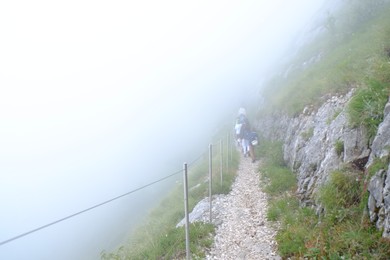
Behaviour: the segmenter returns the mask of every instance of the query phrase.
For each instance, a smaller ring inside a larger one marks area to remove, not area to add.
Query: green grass
[[[256,151],[263,163],[262,170],[261,178],[266,184],[264,190],[268,193],[274,196],[281,194],[285,191],[295,189],[296,185],[296,180],[295,176],[284,164],[282,146],[280,142],[272,142],[265,140],[260,141],[261,144]]]
[[[260,114],[276,111],[283,111],[290,115],[300,114],[305,106],[311,105],[315,107],[323,103],[323,97],[330,93],[335,94],[344,94],[352,88],[364,87],[368,79],[373,80],[385,85],[389,94],[390,72],[390,59],[389,55],[390,43],[390,4],[384,4],[372,11],[372,6],[379,1],[360,1],[349,2],[347,10],[336,16],[336,28],[323,34],[314,41],[300,50],[296,56],[284,67],[285,72],[289,68],[289,73],[286,77],[279,74],[270,79],[263,90],[263,97],[267,102],[266,106]],[[370,9],[372,13],[363,19],[355,13]],[[301,66],[304,62],[317,57],[317,61],[304,68]],[[351,10],[355,10],[353,14]]]
[[[262,162],[260,169],[262,184],[269,197],[269,205],[266,218],[270,221],[277,221],[280,225],[276,238],[279,254],[285,259],[289,258],[296,259],[300,258],[313,259],[387,259],[390,252],[390,241],[385,239],[381,238],[381,231],[376,229],[374,224],[370,223],[365,213],[368,195],[364,188],[363,173],[354,171],[348,167],[332,173],[328,181],[316,194],[316,203],[324,209],[320,215],[314,208],[301,207],[295,194],[296,186],[294,175],[287,169],[283,162],[282,144],[278,142],[272,142],[263,140],[258,150]],[[377,159],[372,167],[371,171],[384,167],[386,162]]]
[[[285,166],[285,161],[284,163],[283,155],[282,142],[278,141],[273,141],[265,140],[265,139],[258,142],[261,144],[256,147],[256,152],[262,160],[262,161],[265,165],[278,166],[282,167]]]
[[[172,228],[168,229],[165,235],[160,236],[156,236],[154,240],[158,239],[158,243],[153,243],[153,241],[149,241],[148,246],[150,246],[139,251],[134,249],[130,249],[123,246],[113,253],[102,252],[101,259],[151,259],[182,259],[186,257],[185,230],[184,226],[179,228]],[[198,222],[196,223],[190,224],[190,241],[193,241],[190,245],[190,251],[192,255],[201,258],[205,258],[205,248],[210,248],[213,242],[213,238],[215,227],[211,224]],[[136,249],[140,245],[133,244]]]
[[[341,155],[344,151],[344,142],[341,140],[337,140],[334,145],[336,153],[338,156],[342,156]]]
[[[271,200],[269,206],[269,208],[267,212],[267,219],[271,221],[276,221],[280,220],[283,216],[286,216],[295,210],[298,209],[299,204],[297,199],[286,194],[283,195],[285,196],[282,196],[276,199]]]
[[[330,180],[326,185],[322,186],[318,194],[318,202],[323,206],[325,210],[325,214],[328,220],[332,220],[334,223],[339,222],[348,217],[349,212],[348,208],[359,205],[361,199],[362,189],[360,179],[358,174],[348,171],[344,170],[342,171],[336,171],[331,174]]]
[[[370,178],[380,170],[383,169],[386,171],[388,170],[388,168],[390,161],[390,157],[388,156],[381,158],[375,158],[373,162],[367,170],[369,179]]]
[[[268,116],[281,113],[293,116],[299,115],[306,106],[315,111],[330,95],[344,94],[355,88],[353,96],[347,108],[350,126],[355,127],[361,126],[366,129],[369,139],[375,135],[379,124],[383,119],[383,111],[390,94],[390,15],[390,3],[379,0],[375,1],[357,0],[348,2],[345,9],[334,15],[330,14],[325,25],[328,31],[300,50],[283,70],[289,72],[279,74],[270,79],[262,91],[263,98],[267,102],[257,117]],[[277,221],[280,225],[276,238],[280,255],[285,259],[388,259],[390,252],[390,241],[381,237],[382,231],[377,229],[369,220],[366,212],[368,199],[367,180],[380,169],[388,169],[389,158],[376,159],[369,169],[364,174],[346,167],[331,174],[327,182],[313,194],[316,208],[301,207],[296,192],[296,185],[293,181],[293,175],[284,165],[282,147],[281,143],[263,141],[259,153],[262,157],[261,176],[264,189],[269,195],[268,220]],[[340,157],[345,147],[342,139],[333,144],[336,152]],[[301,135],[306,141],[313,135],[310,130]],[[330,124],[342,111],[337,111],[326,123]],[[307,66],[301,64],[310,60],[316,60]]]
[[[276,166],[277,167],[268,166],[263,169],[263,173],[262,176],[267,179],[268,179],[268,183],[265,187],[264,190],[268,193],[272,195],[277,195],[282,193],[287,190],[292,190],[296,185],[296,179],[295,177],[290,170],[284,167]]]
[[[275,142],[264,140],[260,140],[261,145],[258,146],[257,153],[259,157],[262,162],[260,178],[264,184],[264,190],[269,194],[273,196],[278,197],[286,192],[296,190],[296,178],[292,171],[286,167],[284,163],[283,156],[282,146],[281,142]]]
[[[390,84],[388,85],[375,81],[369,81],[366,87],[358,89],[356,93],[350,102],[348,108],[350,122],[352,126],[363,126],[367,130],[369,138],[373,138],[377,131],[378,126],[383,120],[383,111],[386,104],[389,96]]]
[[[339,116],[342,111],[343,110],[339,109],[337,110],[336,110],[332,117],[329,117],[326,122],[328,126],[329,125],[333,122],[331,121],[333,121]]]
[[[166,197],[162,199],[159,205],[151,211],[142,224],[136,229],[128,240],[128,242],[113,252],[101,252],[101,259],[105,260],[112,259],[180,259],[185,258],[186,251],[185,246],[185,231],[183,227],[176,229],[176,225],[184,216],[183,184],[178,184]],[[190,190],[188,195],[189,205],[190,212],[200,200],[208,196],[208,190],[209,184],[207,180],[208,174],[208,155],[194,165],[189,167],[188,181]],[[212,194],[228,193],[234,180],[238,168],[239,158],[237,151],[233,150],[232,159],[229,163],[229,170],[223,162],[223,180],[221,184],[220,171],[220,157],[219,146],[213,150],[213,183]],[[194,223],[189,226],[190,232],[190,251],[193,259],[204,259],[207,248],[210,248],[213,242],[214,225],[206,223]],[[226,153],[226,143],[223,148]],[[224,154],[224,160],[226,160],[226,154]]]
[[[310,128],[305,132],[301,133],[302,138],[306,141],[307,141],[313,136],[314,132],[314,128],[312,127]]]

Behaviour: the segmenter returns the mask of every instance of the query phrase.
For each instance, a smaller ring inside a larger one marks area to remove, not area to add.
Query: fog
[[[281,59],[297,35],[318,12],[326,0],[274,1],[93,1],[18,1],[4,0],[0,5],[0,242],[47,224],[147,184],[181,169],[184,160],[191,161],[205,150],[222,119],[235,114],[238,108],[257,93],[268,70]],[[111,250],[122,243],[132,228],[161,197],[159,192],[170,185],[161,183],[0,246],[0,259],[98,259],[101,250]]]

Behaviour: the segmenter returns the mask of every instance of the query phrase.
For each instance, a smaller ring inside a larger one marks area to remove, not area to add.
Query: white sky
[[[231,108],[231,100],[239,104],[248,89],[256,87],[270,63],[275,61],[291,43],[291,39],[325,1],[300,0],[296,1],[275,0],[271,1],[155,1],[17,1],[5,0],[0,3],[0,199],[2,213],[0,217],[0,240],[43,224],[129,190],[129,179],[135,187],[145,184],[144,173],[133,173],[149,169],[141,163],[149,162],[151,146],[156,167],[164,163],[164,156],[171,158],[167,145],[172,146],[172,154],[180,152],[183,142],[195,144],[202,137],[210,134],[213,124]],[[80,196],[91,192],[94,196]],[[156,179],[157,174],[145,180]],[[7,232],[2,231],[5,223]]]

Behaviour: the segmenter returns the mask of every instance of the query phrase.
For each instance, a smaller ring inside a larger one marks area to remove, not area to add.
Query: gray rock
[[[371,153],[370,157],[368,161],[368,166],[372,164],[375,158],[379,158],[388,157],[390,153],[390,114],[389,112],[385,112],[386,116],[384,118],[383,122],[379,125],[377,134],[374,139],[371,148]],[[385,111],[390,110],[390,102],[388,102],[386,106]]]
[[[383,237],[385,237],[390,238],[390,163],[388,166],[388,170],[386,176],[383,191],[384,204],[383,208],[384,210],[384,214],[383,218],[384,220],[383,227]]]
[[[296,173],[298,186],[297,191],[302,205],[315,207],[321,213],[320,205],[316,205],[314,195],[319,188],[327,181],[330,174],[347,163],[361,170],[368,168],[378,158],[390,160],[390,101],[386,105],[384,112],[385,116],[370,147],[365,129],[361,127],[353,128],[349,125],[346,107],[353,94],[354,89],[346,95],[331,97],[320,107],[316,110],[311,107],[306,107],[300,115],[294,117],[278,114],[259,119],[255,124],[262,138],[283,141],[284,161]],[[377,228],[383,228],[383,237],[390,237],[390,172],[380,171],[370,181],[369,189],[370,195],[368,205],[371,222],[376,222]],[[344,148],[341,154],[337,154],[335,147],[336,142],[342,142]]]
[[[387,168],[387,172],[381,169],[371,178],[369,191],[370,193],[368,207],[371,221],[375,221],[378,228],[383,229],[383,237],[390,238],[390,167],[390,163]],[[379,125],[378,130],[371,147],[371,152],[366,167],[369,168],[374,163],[376,159],[380,159],[389,161],[390,159],[390,101],[385,105],[384,114],[385,116],[383,122]]]
[[[370,192],[368,206],[370,219],[372,222],[376,221],[383,222],[383,218],[379,220],[379,213],[378,215],[379,210],[383,207],[384,200],[383,193],[384,182],[386,174],[384,170],[381,170],[372,177],[368,186],[368,191]]]

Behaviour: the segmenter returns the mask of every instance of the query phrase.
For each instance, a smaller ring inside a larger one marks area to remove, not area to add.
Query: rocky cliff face
[[[275,115],[260,119],[256,122],[255,126],[262,137],[271,140],[279,140],[283,142],[284,158],[287,164],[297,174],[298,188],[297,192],[303,206],[317,206],[314,195],[318,189],[328,178],[333,171],[341,168],[348,164],[355,168],[363,173],[368,167],[380,160],[387,160],[383,165],[382,169],[377,172],[369,180],[368,190],[370,194],[368,206],[371,221],[376,222],[378,228],[383,228],[383,237],[390,237],[390,173],[388,160],[390,148],[390,102],[386,105],[385,114],[385,119],[378,129],[378,133],[371,145],[363,127],[353,128],[349,126],[346,108],[353,92],[352,90],[348,95],[331,97],[319,109],[315,110],[308,107],[297,117],[289,117],[285,115]]]
[[[389,162],[390,146],[390,102],[388,102],[385,108],[384,115],[384,120],[379,127],[375,138],[371,147],[371,153],[366,167],[370,167],[376,163],[380,166],[371,179],[367,190],[370,192],[368,207],[371,221],[375,222],[378,228],[383,229],[383,236],[389,238],[390,238],[390,166]]]

